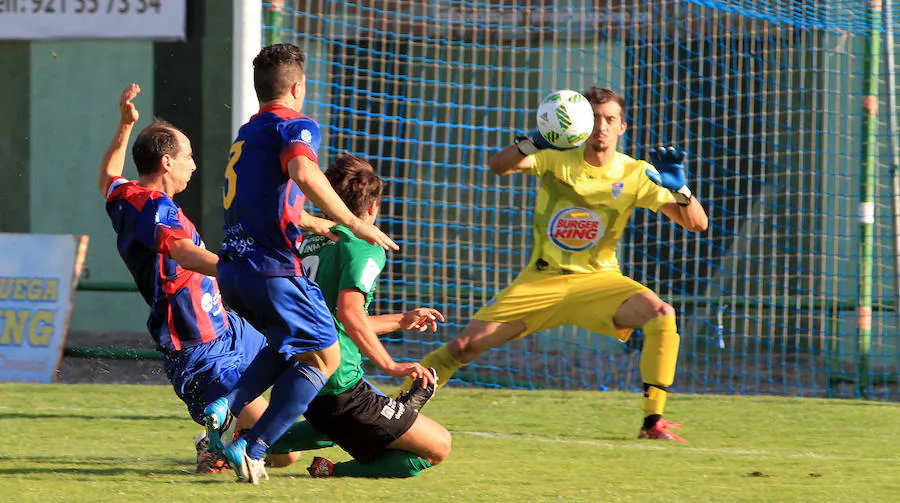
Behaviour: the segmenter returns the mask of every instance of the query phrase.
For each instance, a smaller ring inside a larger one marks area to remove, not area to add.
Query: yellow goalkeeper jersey
[[[657,212],[663,204],[675,201],[670,192],[652,182],[644,172],[653,165],[617,152],[613,161],[607,165],[598,167],[589,164],[583,160],[584,146],[569,150],[561,151],[546,149],[533,154],[533,167],[529,172],[541,178],[533,222],[533,250],[529,266],[539,270],[582,273],[613,270],[619,270],[616,247],[635,207],[646,208]]]

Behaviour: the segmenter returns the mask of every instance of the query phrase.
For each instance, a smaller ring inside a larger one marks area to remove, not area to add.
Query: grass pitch
[[[452,430],[455,448],[448,461],[416,478],[403,480],[311,479],[304,469],[312,454],[303,456],[301,463],[290,468],[270,470],[271,481],[260,486],[234,484],[232,474],[192,476],[194,457],[191,437],[200,430],[168,387],[116,385],[1,385],[0,390],[0,426],[5,435],[0,452],[0,501],[20,502],[263,501],[367,502],[372,501],[495,502],[551,501],[566,502],[703,502],[896,501],[900,490],[900,434],[897,426],[898,404],[852,401],[756,397],[672,396],[667,417],[683,423],[688,444],[634,440],[640,416],[637,395],[622,393],[444,389],[424,411]],[[317,451],[333,459],[347,459],[343,452],[336,448]]]

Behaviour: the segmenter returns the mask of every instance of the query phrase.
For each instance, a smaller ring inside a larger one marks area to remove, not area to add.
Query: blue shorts
[[[266,345],[266,339],[246,321],[233,312],[227,312],[230,330],[215,340],[185,349],[164,357],[164,369],[177,395],[186,404],[193,421],[203,425],[203,411],[206,405],[230,392],[246,368]]]
[[[218,270],[219,285],[223,298],[227,305],[249,321],[252,325],[265,335],[270,347],[288,361],[295,355],[325,349],[337,343],[337,334],[331,313],[317,284],[304,277],[253,276],[245,274],[233,263],[221,261]]]

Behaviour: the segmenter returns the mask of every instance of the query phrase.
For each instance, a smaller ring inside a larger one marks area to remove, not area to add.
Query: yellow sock
[[[645,336],[640,364],[640,370],[644,386],[643,408],[646,415],[663,414],[669,387],[674,380],[680,340],[674,315],[666,315],[653,318],[642,327]]]
[[[435,368],[438,378],[438,388],[443,387],[449,380],[457,369],[466,364],[457,361],[450,353],[447,344],[445,344],[425,356],[420,363],[427,368]],[[405,379],[400,389],[400,393],[408,391],[412,384],[412,379]]]

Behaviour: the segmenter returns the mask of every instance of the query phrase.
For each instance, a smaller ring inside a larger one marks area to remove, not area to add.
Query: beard
[[[608,143],[602,143],[599,141],[593,141],[595,142],[590,142],[589,145],[596,151],[602,153],[606,152],[610,148],[610,144]]]

